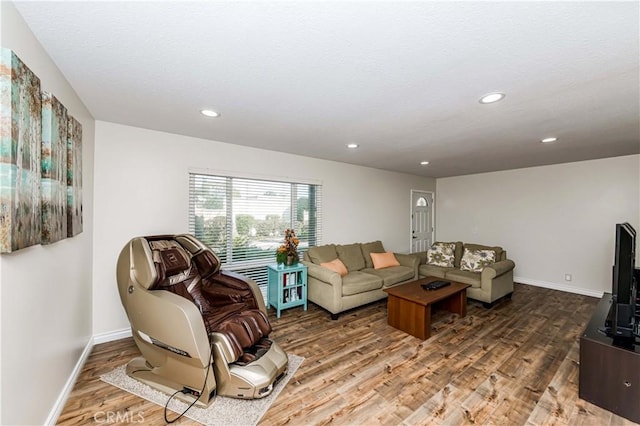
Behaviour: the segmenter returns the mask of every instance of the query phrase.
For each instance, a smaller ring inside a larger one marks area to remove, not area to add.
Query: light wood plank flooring
[[[284,311],[280,319],[270,310],[274,338],[287,351],[307,358],[261,421],[262,425],[380,424],[384,425],[479,424],[532,425],[555,424],[632,425],[633,423],[578,398],[579,337],[586,325],[597,302],[595,298],[517,284],[512,299],[487,310],[478,303],[470,301],[465,319],[443,311],[434,313],[432,338],[422,341],[386,325],[386,300],[345,313],[333,322],[327,312],[312,304],[306,313],[300,307]],[[162,408],[100,381],[98,376],[140,354],[130,338],[95,346],[59,419],[59,424],[66,425],[105,423],[105,415],[95,417],[96,413],[114,412],[130,413],[129,419],[136,422],[143,415],[145,424],[164,424]],[[194,424],[187,419],[179,424]]]

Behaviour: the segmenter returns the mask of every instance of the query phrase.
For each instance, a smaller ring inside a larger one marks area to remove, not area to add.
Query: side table
[[[268,271],[268,305],[277,310],[277,316],[279,319],[282,310],[298,306],[303,306],[305,311],[307,310],[307,267],[300,263],[290,266],[274,264],[267,265]]]

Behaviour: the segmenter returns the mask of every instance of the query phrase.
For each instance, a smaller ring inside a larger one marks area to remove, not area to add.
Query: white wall
[[[12,50],[41,80],[42,89],[52,92],[83,125],[83,184],[84,232],[76,237],[45,246],[35,246],[0,256],[1,314],[1,424],[44,424],[92,335],[92,294],[91,281],[92,245],[94,120],[76,94],[28,28],[12,3],[3,0],[0,4],[1,12],[1,45]]]
[[[323,184],[323,241],[337,243],[363,242],[378,239],[382,240],[387,250],[409,252],[410,189],[431,191],[435,189],[434,179],[385,171],[188,137],[98,121],[96,128],[94,263],[94,334],[101,335],[126,328],[129,324],[122,308],[116,289],[115,268],[117,257],[121,249],[133,236],[188,232],[188,172],[192,168],[276,178],[311,180]]]
[[[628,156],[441,179],[437,179],[436,214],[436,235],[438,240],[456,240],[503,246],[516,264],[515,275],[516,281],[590,295],[599,296],[604,291],[611,292],[611,268],[613,264],[616,222],[628,222],[640,232],[640,155]],[[565,281],[565,273],[572,274],[572,281]]]

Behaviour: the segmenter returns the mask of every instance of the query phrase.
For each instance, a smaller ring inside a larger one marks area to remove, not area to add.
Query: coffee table
[[[448,280],[451,285],[435,290],[425,290],[420,285],[443,279],[434,277],[426,277],[409,283],[384,289],[388,296],[388,324],[423,340],[429,338],[431,334],[431,308],[436,302],[440,306],[463,317],[466,315],[466,290],[470,285]]]

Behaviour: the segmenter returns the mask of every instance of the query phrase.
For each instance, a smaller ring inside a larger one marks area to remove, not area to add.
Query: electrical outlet
[[[570,274],[565,274],[565,281],[572,281],[572,275]]]

